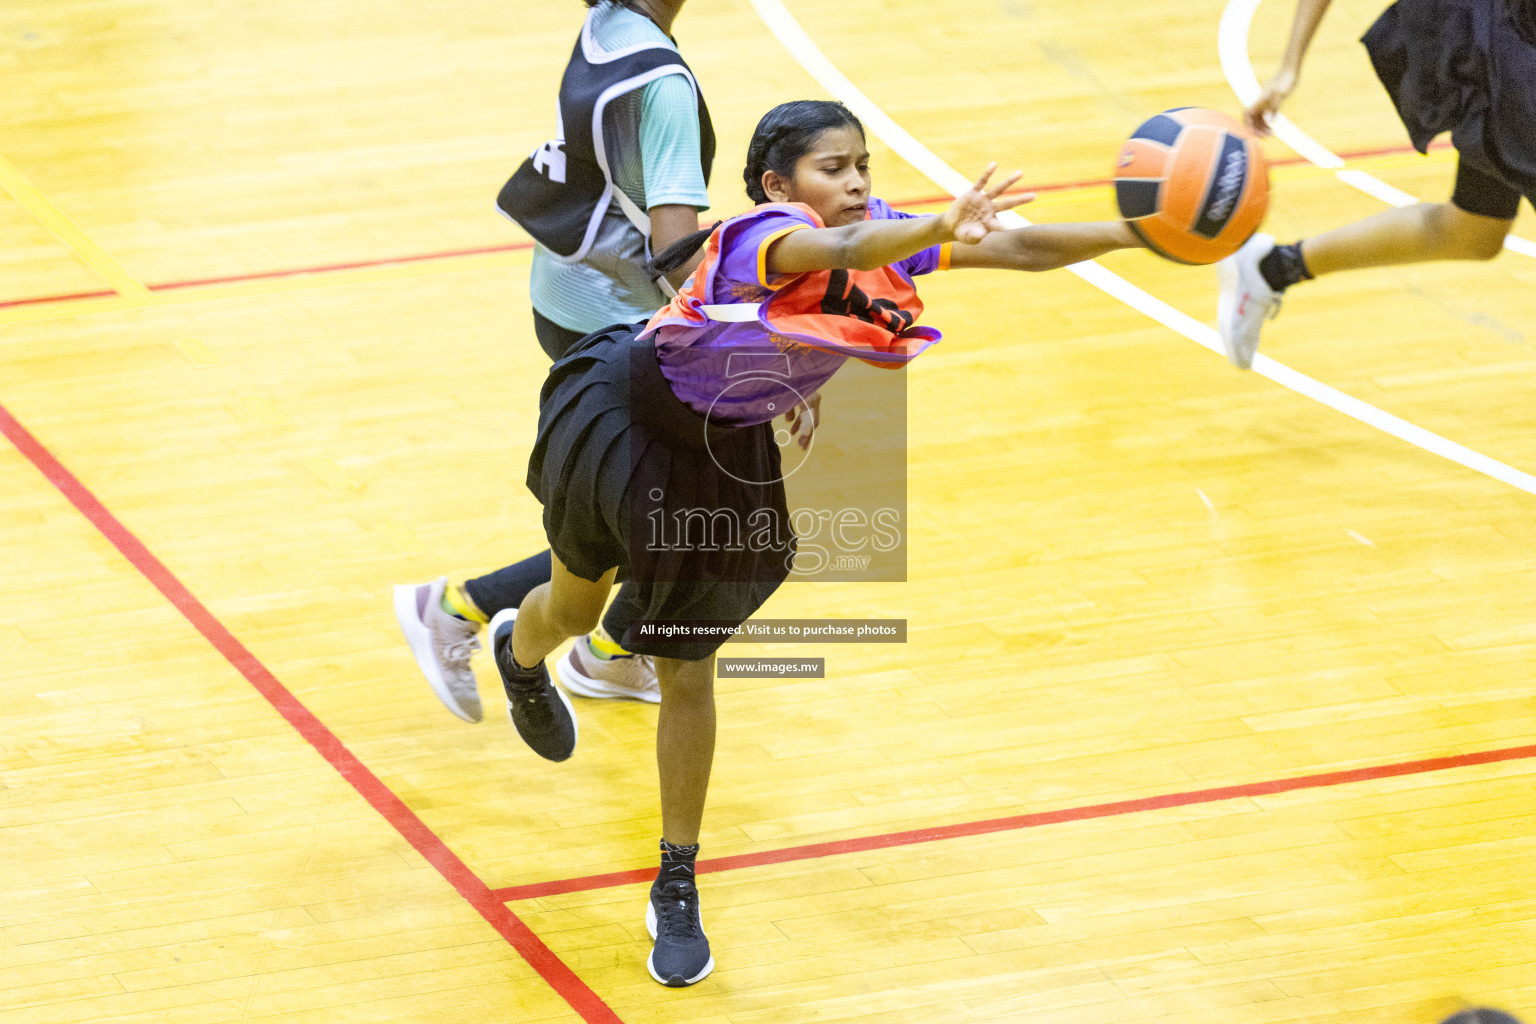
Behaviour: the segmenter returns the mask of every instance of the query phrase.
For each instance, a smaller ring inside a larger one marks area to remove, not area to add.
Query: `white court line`
[[[841,100],[892,150],[950,194],[957,194],[970,187],[972,181],[956,171],[893,120],[829,60],[780,0],[749,0],[760,18],[795,60],[831,95]],[[1254,356],[1253,372],[1399,439],[1536,496],[1536,477],[1451,441],[1350,396],[1279,363],[1261,353]],[[1091,260],[1065,268],[1087,282],[1217,354],[1223,352],[1217,332]],[[1031,223],[1012,210],[999,215],[1009,226],[1023,226]]]
[[[1218,30],[1218,52],[1224,75],[1242,105],[1246,107],[1258,99],[1263,90],[1248,56],[1248,41],[1253,17],[1262,0],[1228,0],[1221,17]],[[1275,136],[1300,155],[1319,167],[1332,170],[1340,180],[1388,204],[1401,207],[1418,204],[1418,198],[1394,187],[1363,171],[1345,168],[1345,161],[1302,130],[1281,113],[1270,122]],[[1510,250],[1536,258],[1536,242],[1511,234],[1506,237],[1504,244]]]

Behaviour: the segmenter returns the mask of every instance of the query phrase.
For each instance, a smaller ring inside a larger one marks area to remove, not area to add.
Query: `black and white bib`
[[[588,15],[563,78],[558,101],[558,136],[535,151],[502,187],[496,206],[563,262],[578,262],[588,255],[610,203],[615,200],[649,245],[650,219],[642,206],[614,183],[612,170],[623,156],[615,150],[618,141],[604,136],[604,112],[610,103],[666,75],[678,74],[688,78],[697,99],[700,134],[700,163],[707,184],[716,148],[715,134],[705,101],[690,69],[675,50],[661,42],[647,43],[605,53],[592,39],[593,12]]]

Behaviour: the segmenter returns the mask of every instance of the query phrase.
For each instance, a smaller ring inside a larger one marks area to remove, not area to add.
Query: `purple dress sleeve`
[[[715,275],[712,299],[716,302],[760,302],[789,282],[794,275],[769,275],[766,266],[767,251],[772,242],[792,231],[816,227],[815,221],[801,211],[785,207],[762,210],[753,215],[747,222],[736,225],[725,235],[720,265]]]
[[[791,208],[777,208],[762,211],[731,232],[716,276],[713,301],[763,301],[771,291],[777,291],[790,281],[792,275],[769,275],[766,268],[766,251],[771,243],[790,231],[816,227],[814,221],[802,212]],[[932,246],[898,262],[895,266],[910,278],[926,275],[944,268],[943,246]],[[882,200],[872,197],[869,203],[869,220],[916,219],[913,215],[894,210]]]
[[[934,246],[923,250],[897,263],[896,266],[910,278],[927,275],[943,268],[943,246]],[[871,198],[869,205],[869,219],[917,219],[919,215],[915,215],[895,210],[884,201],[877,198]]]

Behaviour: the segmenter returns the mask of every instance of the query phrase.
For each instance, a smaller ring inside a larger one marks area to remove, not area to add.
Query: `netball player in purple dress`
[[[544,660],[563,640],[591,629],[621,568],[642,605],[636,624],[705,623],[728,630],[749,618],[788,575],[796,554],[795,537],[770,528],[751,543],[656,543],[647,526],[701,510],[747,527],[789,522],[773,421],[790,392],[808,398],[849,358],[897,369],[940,340],[938,332],[917,322],[923,312],[913,279],[948,266],[1047,270],[1141,244],[1121,221],[1001,229],[996,213],[1029,197],[1000,198],[1017,176],[991,187],[990,170],[940,217],[910,217],[872,198],[863,126],[841,104],[803,100],[770,110],[754,132],[744,176],[756,208],[657,257],[660,270],[705,244],[702,262],[676,298],[649,322],[595,333],[553,366],[541,393],[538,433],[528,468],[528,486],[539,499],[553,555],[552,580],[490,622],[491,645],[518,733],[540,755],[556,762],[572,756],[578,727],[569,702],[551,682]],[[673,986],[693,984],[715,963],[700,920],[694,865],[715,740],[712,660],[726,632],[681,637],[638,637],[626,646],[656,659],[662,697],[656,732],[662,815],[662,860],[646,913],[654,944],[647,965],[655,980]],[[761,384],[738,390],[730,363],[742,356],[778,358],[782,372]],[[814,415],[802,409],[794,424],[802,432],[814,429]]]

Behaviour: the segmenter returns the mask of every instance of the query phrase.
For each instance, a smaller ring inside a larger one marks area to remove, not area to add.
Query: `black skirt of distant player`
[[[1362,41],[1416,148],[1423,153],[1436,135],[1449,131],[1461,160],[1536,202],[1536,4],[1525,0],[1398,0],[1369,28]]]
[[[527,485],[543,505],[543,522],[552,551],[573,574],[594,581],[613,568],[634,588],[630,604],[639,614],[621,641],[633,653],[697,661],[715,652],[731,629],[748,619],[789,575],[795,552],[775,436],[771,424],[737,427],[712,422],[681,402],[662,375],[653,341],[637,337],[644,324],[610,326],[585,338],[551,368],[541,392],[537,440],[528,466]]]

